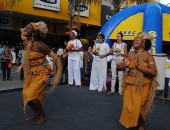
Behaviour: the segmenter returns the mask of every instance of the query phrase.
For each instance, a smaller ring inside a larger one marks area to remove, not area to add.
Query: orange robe
[[[127,72],[127,75],[125,79],[124,78],[125,83],[124,92],[123,102],[123,106],[122,113],[120,119],[120,123],[127,128],[138,126],[139,120],[139,118],[142,119],[142,123],[144,123],[146,120],[147,114],[146,107],[146,103],[149,95],[149,91],[151,87],[151,79],[144,76],[143,79],[142,87],[139,90],[138,86],[135,85],[136,81],[135,77],[132,71],[131,70]],[[135,62],[131,62],[130,66],[132,69],[135,68]],[[144,62],[143,66],[147,67],[148,65]]]
[[[37,52],[35,52],[31,51],[29,57],[29,63],[30,65],[28,73],[24,80],[24,85],[22,95],[23,93],[24,106],[24,110],[25,112],[25,108],[28,102],[34,99],[39,99],[41,103],[43,103],[44,97],[47,92],[47,76],[46,74],[48,71],[45,65],[46,59],[44,54]],[[27,53],[26,50],[25,53]]]

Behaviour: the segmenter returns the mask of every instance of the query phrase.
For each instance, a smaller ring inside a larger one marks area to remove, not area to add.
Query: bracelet
[[[149,65],[156,64],[154,62],[150,62],[148,63]]]

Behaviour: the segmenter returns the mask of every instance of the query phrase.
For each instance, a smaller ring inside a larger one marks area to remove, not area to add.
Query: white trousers
[[[68,58],[68,82],[70,85],[74,85],[73,84],[75,80],[75,85],[77,86],[81,85],[81,80],[80,65],[79,66],[80,61],[78,60],[73,60]]]
[[[116,69],[116,65],[117,63],[123,61],[120,59],[121,60],[117,59],[113,59],[111,64],[112,74],[111,90],[111,92],[115,92],[115,87],[117,74],[116,71],[117,73]],[[123,93],[122,92],[121,84],[123,75],[123,71],[118,71],[119,86],[119,93]]]
[[[90,81],[90,85],[89,89],[92,90],[98,90],[100,93],[103,89],[103,88],[107,89],[106,86],[107,69],[107,61],[105,60],[94,60],[92,66],[91,77]]]

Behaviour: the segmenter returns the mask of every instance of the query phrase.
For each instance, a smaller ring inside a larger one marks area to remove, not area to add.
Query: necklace
[[[144,50],[135,50],[136,53],[146,51]]]

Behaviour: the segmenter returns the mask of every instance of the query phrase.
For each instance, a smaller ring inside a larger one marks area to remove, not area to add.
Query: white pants
[[[111,92],[115,92],[115,87],[117,74],[115,73],[117,72],[116,69],[116,65],[117,63],[123,61],[120,59],[121,60],[117,59],[113,59],[111,64],[112,74],[111,90]],[[118,71],[119,86],[119,93],[123,93],[122,92],[121,84],[123,75],[123,71]]]
[[[106,90],[106,85],[107,69],[107,61],[105,60],[94,60],[92,66],[91,77],[90,81],[90,85],[89,89],[92,90],[98,90],[100,93],[103,89],[104,87]]]
[[[68,82],[70,85],[74,85],[73,84],[75,80],[75,85],[77,86],[81,85],[81,80],[80,67],[79,62],[80,64],[79,60],[73,60],[68,58]]]

